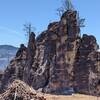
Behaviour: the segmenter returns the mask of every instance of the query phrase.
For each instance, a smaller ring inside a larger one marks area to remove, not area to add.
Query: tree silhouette
[[[33,27],[31,23],[27,23],[25,24],[24,25],[24,31],[26,32],[25,37],[26,35],[28,42],[29,40],[30,34],[35,31],[35,27]]]
[[[62,6],[61,7],[57,9],[57,14],[61,17],[64,12],[68,10],[74,10],[73,4],[72,4],[71,0],[63,0],[62,2]]]

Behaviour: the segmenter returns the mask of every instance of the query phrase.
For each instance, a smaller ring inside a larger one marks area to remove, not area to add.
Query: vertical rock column
[[[34,64],[34,58],[36,49],[35,36],[35,35],[32,31],[29,37],[29,40],[27,50],[27,59],[26,64],[24,70],[24,74],[23,78],[24,76],[23,80],[30,85],[31,84],[30,75],[30,70],[32,66],[33,62]]]
[[[99,58],[95,55],[97,55],[96,51],[97,53],[98,46],[96,42],[96,40],[94,36],[91,36],[84,34],[81,40],[79,50],[78,48],[76,59],[74,70],[75,74],[74,72],[75,82],[75,88],[76,92],[82,93],[89,94],[93,93],[94,89],[93,89],[96,83],[97,79],[97,58]]]
[[[47,87],[46,92],[48,92],[58,94],[67,94],[69,89],[72,88],[73,84],[73,69],[74,59],[76,55],[77,47],[78,49],[79,37],[79,32],[80,30],[78,26],[77,25],[77,12],[75,11],[68,11],[64,13],[62,17],[60,23],[59,21],[59,25],[57,33],[57,40],[55,41],[56,43],[56,53],[55,58],[52,62],[50,68],[50,78],[49,83]]]

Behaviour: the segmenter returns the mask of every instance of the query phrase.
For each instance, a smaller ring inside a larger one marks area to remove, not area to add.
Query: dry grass
[[[100,100],[100,97],[96,98],[98,97],[84,95],[77,94],[70,96],[64,96],[60,95],[62,96],[54,95],[44,94],[44,96],[46,99],[47,100]]]

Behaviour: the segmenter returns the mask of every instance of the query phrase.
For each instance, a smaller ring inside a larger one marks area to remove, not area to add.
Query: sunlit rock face
[[[51,47],[52,46],[55,45],[54,51],[55,51],[53,55],[52,54],[52,58],[50,64],[50,73],[49,82],[45,89],[43,90],[46,92],[61,94],[66,94],[68,89],[72,88],[73,86],[73,66],[75,59],[76,54],[78,47],[78,46],[80,39],[79,34],[80,30],[78,26],[77,25],[77,21],[76,19],[77,13],[76,11],[72,12],[73,11],[69,11],[65,13],[63,14],[65,15],[63,15],[55,32],[56,36],[55,42],[53,39],[52,41],[54,41],[53,44],[53,45],[51,43]],[[54,35],[54,31],[53,33],[52,37]],[[54,27],[53,25],[52,28]],[[49,31],[51,32],[50,29]]]
[[[99,96],[100,92],[100,67],[99,69],[100,63],[100,53],[98,50],[99,48],[97,44],[96,40],[94,36],[86,35],[85,33],[81,38],[80,33],[80,29],[77,11],[75,11],[67,10],[62,16],[59,22],[55,22],[51,23],[48,25],[48,29],[40,34],[37,38],[35,38],[35,34],[33,32],[31,33],[29,38],[28,47],[26,48],[25,46],[21,45],[21,47],[18,51],[15,58],[12,60],[10,64],[4,72],[3,76],[1,79],[1,89],[2,91],[5,87],[6,89],[7,84],[11,83],[14,79],[18,79],[22,80],[32,87],[37,90],[42,90],[42,92],[56,94],[69,94],[73,92],[88,94],[94,95],[98,94]]]

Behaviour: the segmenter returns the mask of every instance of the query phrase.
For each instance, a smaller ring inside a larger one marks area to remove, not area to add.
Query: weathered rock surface
[[[27,54],[26,57],[27,55],[26,59],[27,58],[24,70],[23,77],[24,81],[25,81],[29,84],[31,85],[32,82],[31,81],[29,78],[30,78],[30,73],[31,75],[30,71],[32,67],[32,65],[34,62],[34,58],[36,50],[35,36],[36,35],[32,32],[29,38],[29,41],[27,50]]]
[[[99,65],[100,58],[100,54],[98,51],[97,53],[98,47],[96,40],[94,36],[89,36],[85,34],[84,34],[81,40],[79,49],[78,49],[76,58],[74,59],[76,60],[74,66],[74,78],[76,87],[76,91],[82,93],[88,94],[88,93],[92,94],[96,94],[96,87],[100,78],[99,75],[100,77],[100,67],[99,69],[100,63]]]
[[[50,70],[49,75],[50,75],[49,79],[49,83],[44,90],[46,92],[61,94],[66,94],[68,89],[72,87],[73,85],[73,66],[76,54],[77,48],[78,50],[79,36],[79,28],[76,23],[77,23],[76,17],[77,13],[76,11],[74,12],[69,11],[65,13],[62,17],[60,23],[59,21],[59,26],[57,28],[55,32],[57,38],[55,40],[51,40],[53,44],[49,45],[55,49],[50,49],[53,50],[54,50],[52,55],[51,58],[50,66]],[[50,36],[53,36],[54,34],[54,33],[53,31],[53,35]],[[47,31],[51,32],[50,30]],[[49,42],[50,40],[49,35]]]
[[[42,88],[42,92],[58,94],[68,94],[69,90],[71,92],[75,92],[88,94],[95,95],[100,94],[100,67],[99,69],[100,63],[100,52],[98,51],[99,47],[96,40],[94,36],[86,35],[85,33],[81,38],[80,33],[80,27],[78,21],[78,16],[77,11],[73,11],[69,10],[63,14],[60,21],[56,22],[50,23],[47,30],[43,32],[35,39],[35,34],[31,33],[29,40],[28,46],[27,48],[22,45],[18,52],[17,53],[15,59],[12,60],[10,64],[5,71],[3,76],[1,80],[1,90],[3,90],[10,83],[15,79],[19,79],[22,80],[37,90]]]
[[[2,83],[2,78],[4,73],[1,69],[0,72],[0,88]]]

